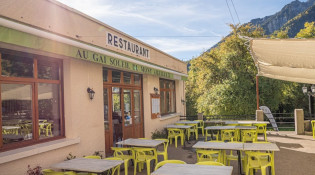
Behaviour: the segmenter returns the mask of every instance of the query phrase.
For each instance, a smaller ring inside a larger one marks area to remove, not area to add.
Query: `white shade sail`
[[[275,79],[303,83],[311,84],[315,84],[315,39],[252,39],[250,42],[251,53],[255,61],[255,63],[258,69],[258,76],[263,76]]]

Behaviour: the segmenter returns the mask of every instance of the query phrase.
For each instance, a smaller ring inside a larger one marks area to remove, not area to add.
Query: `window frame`
[[[63,71],[63,63],[61,59],[54,58],[46,56],[32,54],[30,53],[4,49],[0,49],[0,84],[30,84],[32,88],[32,115],[33,129],[32,134],[33,132],[33,138],[28,140],[23,140],[15,143],[11,143],[4,145],[3,140],[2,133],[0,133],[0,152],[19,148],[49,141],[65,138],[64,112],[64,102]],[[39,116],[38,85],[40,83],[53,84],[57,84],[59,88],[59,101],[60,131],[60,135],[54,136],[48,138],[40,139],[39,130]],[[33,59],[33,77],[31,78],[18,77],[8,76],[2,76],[2,54],[8,54],[18,56],[22,56],[29,59]],[[42,62],[48,63],[52,63],[57,64],[59,69],[58,72],[58,80],[44,79],[38,79],[38,59]],[[0,128],[2,131],[2,108],[0,108]],[[2,106],[1,92],[0,94],[0,102]],[[0,90],[1,91],[1,85]]]
[[[160,97],[162,96],[161,94],[164,93],[164,100],[163,102],[160,98],[160,105],[161,116],[163,117],[165,115],[176,113],[176,84],[175,80],[171,80],[165,79],[160,78],[159,81],[160,93]],[[174,108],[175,110],[171,112],[168,112],[166,111],[168,103],[170,104],[169,108],[172,109],[172,104],[173,97],[172,99],[172,94],[174,94],[174,100],[175,98],[174,105],[175,105]],[[171,88],[166,88],[166,82],[173,83],[174,87],[173,89]],[[169,100],[167,104],[166,92],[170,92]],[[164,111],[162,111],[162,106],[164,107]],[[163,86],[161,86],[161,82],[163,82]]]

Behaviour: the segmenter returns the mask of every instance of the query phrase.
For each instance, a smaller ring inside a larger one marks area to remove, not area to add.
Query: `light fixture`
[[[89,93],[89,98],[92,100],[94,97],[95,91],[89,87],[87,89],[88,95]]]
[[[315,85],[312,85],[310,88],[310,89],[306,86],[304,85],[302,88],[302,90],[305,95],[314,96],[315,96]]]
[[[154,87],[154,90],[155,94],[158,94],[158,88]]]
[[[311,118],[312,116],[312,102],[311,97],[313,96],[314,98],[315,94],[315,85],[312,85],[310,88],[310,89],[306,86],[304,85],[302,88],[303,93],[306,95],[308,95],[309,99],[309,114]]]
[[[186,101],[182,99],[181,98],[181,103],[184,105]]]
[[[306,94],[308,90],[308,88],[304,85],[302,88],[303,93]]]

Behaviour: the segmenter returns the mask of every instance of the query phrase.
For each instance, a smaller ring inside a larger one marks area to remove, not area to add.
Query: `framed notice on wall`
[[[160,95],[158,94],[150,94],[151,98],[151,118],[154,119],[160,117]]]

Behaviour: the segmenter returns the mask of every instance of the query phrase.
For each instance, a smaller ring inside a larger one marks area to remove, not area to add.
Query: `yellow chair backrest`
[[[242,141],[245,142],[249,142],[247,141],[254,142],[257,140],[257,130],[244,130],[240,133],[242,133]]]
[[[222,141],[229,141],[233,142],[235,140],[236,130],[222,130],[221,133],[221,137]]]
[[[198,165],[205,165],[220,166],[225,166],[225,165],[219,162],[209,161],[202,161],[204,162],[199,162],[195,164]]]
[[[186,125],[183,123],[175,123],[175,125]]]
[[[186,162],[179,160],[165,160],[160,162],[156,165],[155,170],[156,170],[162,166],[168,163],[179,164],[186,164]]]
[[[180,129],[174,128],[168,128],[168,134],[171,136],[178,135],[180,135],[184,132]]]
[[[116,157],[121,158],[128,161],[131,160],[129,159],[134,160],[135,158],[135,154],[133,148],[129,148],[117,147],[112,147],[110,148],[114,151],[113,156]]]
[[[260,124],[255,124],[253,125],[257,127],[257,131],[258,133],[262,133],[266,132],[267,124],[262,124],[258,123]]]
[[[218,162],[222,161],[220,159],[221,155],[221,151],[217,150],[210,150],[196,149],[197,158],[197,162],[208,161],[220,161]]]
[[[238,124],[238,126],[254,126],[251,124]]]
[[[246,153],[248,157],[247,162],[248,160],[248,166],[251,168],[260,168],[262,165],[266,166],[266,160],[271,166],[271,164],[273,160],[272,153],[261,152],[257,152],[250,151],[246,152]]]
[[[196,120],[194,121],[199,121],[201,123],[198,123],[198,127],[204,127],[204,121],[202,120]]]
[[[120,169],[120,165],[117,165],[117,166],[111,169],[111,175],[112,175],[116,174],[114,173],[117,172],[117,175],[121,174],[119,173]],[[107,157],[109,158],[105,158],[105,160],[124,160],[118,157]]]
[[[47,174],[55,171],[51,169],[43,169],[42,171],[43,175],[49,175]]]
[[[107,160],[124,160],[122,158],[116,157],[108,157],[103,159]]]
[[[167,152],[168,144],[169,144],[169,140],[167,139],[154,139],[157,140],[165,141],[163,142],[164,150],[165,151]]]
[[[93,155],[91,156],[86,156],[83,158],[92,159],[102,159],[100,158],[102,157]]]
[[[76,175],[76,173],[72,171],[62,172],[55,171],[50,169],[45,169],[43,170],[42,171],[43,175]]]
[[[135,155],[136,160],[140,161],[144,161],[148,159],[152,159],[150,158],[157,156],[156,153],[156,149],[154,148],[144,148],[136,147],[135,149],[134,147]]]

